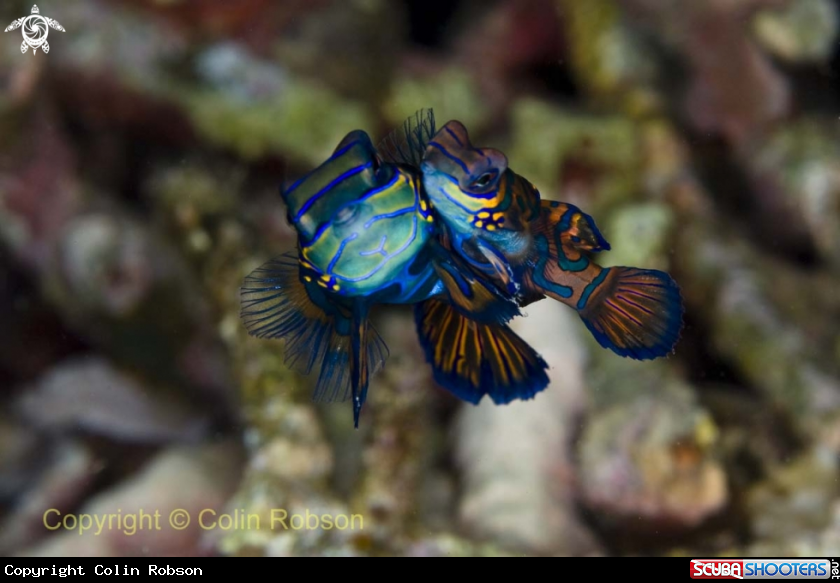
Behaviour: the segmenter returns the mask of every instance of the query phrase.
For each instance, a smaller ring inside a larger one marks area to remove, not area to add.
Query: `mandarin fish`
[[[313,400],[318,401],[343,400],[352,395],[355,428],[366,398],[370,378],[384,366],[389,354],[388,348],[367,317],[373,304],[423,304],[431,320],[416,323],[435,344],[427,346],[447,368],[433,373],[440,386],[475,404],[487,393],[497,403],[530,398],[547,386],[546,362],[504,323],[518,313],[518,305],[473,275],[460,259],[445,252],[436,239],[437,229],[417,168],[383,162],[365,132],[358,130],[349,133],[325,162],[280,192],[287,207],[287,218],[297,232],[297,249],[265,264],[248,275],[241,290],[243,322],[249,334],[263,338],[284,338],[286,364],[305,374],[319,370]],[[482,322],[469,318],[474,313],[481,314]],[[427,330],[430,321],[437,326],[434,331]]]
[[[590,260],[585,253],[609,250],[610,245],[600,232],[593,218],[571,204],[541,199],[539,191],[526,179],[509,168],[506,156],[500,150],[473,147],[464,124],[452,120],[436,132],[433,111],[424,109],[380,146],[385,160],[417,167],[422,171],[424,188],[453,255],[461,256],[473,271],[494,284],[506,297],[514,297],[521,307],[547,296],[574,308],[599,344],[621,356],[641,360],[653,359],[672,353],[681,333],[684,309],[679,287],[669,275],[661,271],[631,267],[602,267]],[[433,337],[420,338],[426,345]]]

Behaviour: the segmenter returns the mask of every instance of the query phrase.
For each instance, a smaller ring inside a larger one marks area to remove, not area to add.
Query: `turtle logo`
[[[31,47],[34,55],[40,47],[44,53],[48,53],[50,48],[47,39],[49,27],[64,33],[65,30],[57,21],[40,15],[37,5],[34,5],[29,16],[18,19],[14,21],[6,28],[4,32],[8,32],[16,29],[22,27],[23,42],[21,46],[21,52],[26,53],[27,49]]]

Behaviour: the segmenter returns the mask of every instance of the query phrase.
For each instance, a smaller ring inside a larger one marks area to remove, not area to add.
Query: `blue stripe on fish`
[[[305,174],[297,180],[285,191],[285,195],[287,196],[293,192],[303,181],[314,173],[317,168]],[[336,152],[328,158],[327,162],[332,160],[346,153],[352,146],[359,144],[362,140],[356,140],[351,142]]]
[[[354,140],[335,152],[329,157],[327,161],[333,160],[339,157],[345,153],[351,148],[361,142],[361,140]]]
[[[463,147],[463,143],[462,142],[457,136],[450,128],[445,126],[443,129],[447,132],[458,145],[459,146]]]
[[[387,184],[370,190],[362,196],[355,200],[347,203],[337,209],[336,214],[345,208],[356,204],[394,186],[396,182],[400,177],[399,173],[395,173],[391,180]],[[332,221],[327,221],[320,225],[310,241],[304,247],[308,247],[316,243],[325,230],[332,224]]]
[[[384,214],[374,216],[370,219],[364,224],[364,228],[368,229],[371,225],[379,220],[384,219],[397,217],[407,213],[414,212],[417,208],[414,206],[410,206],[399,210]]]
[[[465,206],[454,198],[448,194],[446,190],[438,186],[438,189],[448,200],[467,213],[471,215],[475,212]]]
[[[411,236],[403,245],[392,253],[382,253],[384,258],[381,263],[368,273],[362,276],[354,278],[348,277],[343,277],[332,273],[331,270],[343,250],[346,243],[354,238],[356,234],[343,241],[336,255],[331,262],[327,272],[334,276],[337,280],[349,282],[358,282],[366,280],[372,277],[385,266],[390,259],[401,253],[413,243],[417,236],[417,226],[418,218],[414,217]]]
[[[359,256],[365,257],[378,254],[384,254],[384,246],[387,241],[387,235],[383,235],[380,241],[379,247],[377,249],[370,251],[363,251],[359,252]]]
[[[460,184],[457,179],[453,176],[439,169],[438,172],[448,179],[451,182],[462,192],[469,195],[474,198],[483,199],[491,199],[495,196],[495,192],[491,191],[487,193],[477,193],[461,188]],[[452,198],[445,192],[443,193],[452,200]],[[464,209],[471,213],[474,212]]]
[[[570,298],[573,294],[573,288],[553,282],[546,279],[544,275],[544,270],[548,260],[548,242],[544,235],[537,235],[535,238],[535,246],[539,253],[539,257],[536,263],[532,276],[535,284],[544,290],[563,298]]]
[[[588,302],[591,295],[603,282],[612,268],[604,268],[600,274],[591,282],[586,287],[580,297],[576,306],[578,311],[583,310]]]
[[[462,160],[448,152],[445,147],[441,145],[434,141],[431,141],[429,145],[437,149],[445,155],[445,156],[453,161],[461,167],[465,173],[469,174],[469,170],[465,163]]]
[[[555,241],[558,251],[558,264],[564,271],[577,272],[582,271],[588,267],[590,262],[586,257],[581,257],[575,261],[570,261],[567,256],[561,241],[561,235],[571,227],[571,220],[575,213],[580,212],[576,207],[569,205],[555,229]]]
[[[364,164],[353,168],[343,173],[318,192],[308,199],[293,219],[295,223],[300,220],[301,216],[305,214],[318,199],[330,190],[348,178],[353,176],[363,171],[367,168],[372,166],[372,162],[368,162]]]
[[[492,166],[493,165],[492,161],[489,156],[486,155],[482,149],[478,148],[473,148],[473,150],[484,158],[488,165]]]
[[[326,270],[327,274],[331,274],[333,268],[339,259],[343,252],[347,244],[352,241],[358,237],[358,233],[353,233],[342,241],[335,255],[330,262]]]

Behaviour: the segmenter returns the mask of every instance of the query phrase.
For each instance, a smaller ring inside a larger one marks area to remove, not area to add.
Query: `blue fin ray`
[[[417,168],[421,166],[426,147],[436,133],[433,109],[422,109],[406,120],[401,127],[395,129],[378,144],[377,149],[385,162],[412,166]]]
[[[306,286],[300,279],[297,252],[288,252],[263,264],[247,276],[241,290],[241,318],[250,336],[267,339],[281,339],[285,340],[284,361],[289,368],[307,376],[314,370],[319,373],[312,399],[317,402],[346,401],[351,391],[350,361],[351,347],[350,330],[352,319],[350,310],[333,302],[316,286]],[[389,355],[388,348],[374,328],[369,326],[366,348],[368,377],[371,377],[383,367]]]

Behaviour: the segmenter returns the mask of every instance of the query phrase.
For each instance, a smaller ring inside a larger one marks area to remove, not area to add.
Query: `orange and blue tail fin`
[[[461,399],[477,405],[486,393],[497,404],[505,404],[515,400],[527,400],[532,398],[549,384],[546,362],[523,340],[505,324],[480,324],[463,316],[451,305],[435,299],[430,299],[415,305],[415,317],[418,333],[427,361],[432,365],[435,382]]]
[[[312,399],[316,402],[345,401],[353,391],[354,400],[354,420],[358,426],[358,415],[366,397],[368,380],[382,368],[389,355],[387,345],[364,317],[359,325],[351,309],[334,303],[317,285],[306,286],[300,279],[300,266],[296,253],[289,252],[260,266],[247,276],[241,290],[241,317],[249,334],[260,338],[285,340],[285,362],[290,368],[306,375],[317,369],[318,377]],[[357,351],[366,355],[365,361],[353,357]]]
[[[590,260],[587,254],[610,250],[610,245],[600,232],[593,218],[573,205],[543,199],[539,218],[532,227],[534,235],[534,253],[530,269],[524,276],[526,289],[547,295],[576,309],[590,331],[602,347],[607,348],[622,356],[640,360],[654,359],[672,352],[682,330],[684,306],[678,286],[669,275],[661,271],[624,267],[601,268]]]
[[[600,345],[622,356],[640,360],[648,360],[667,355],[673,351],[682,330],[684,307],[678,286],[668,274],[660,271],[623,267],[605,268],[583,289],[576,306],[583,321]]]

